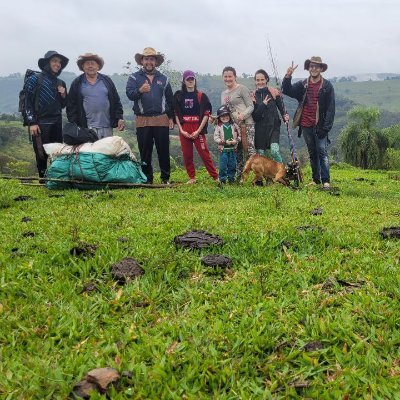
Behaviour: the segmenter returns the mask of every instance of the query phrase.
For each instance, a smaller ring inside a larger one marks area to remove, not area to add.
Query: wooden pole
[[[67,180],[52,178],[25,177],[19,177],[1,176],[0,179],[11,179],[23,181],[35,181],[39,180],[51,182],[68,183],[76,185],[81,185],[102,186],[112,188],[144,188],[149,189],[168,188],[172,188],[177,187],[180,183],[168,184],[160,184],[156,185],[152,184],[128,183],[108,182],[94,182],[75,180]],[[44,185],[38,184],[42,187]]]

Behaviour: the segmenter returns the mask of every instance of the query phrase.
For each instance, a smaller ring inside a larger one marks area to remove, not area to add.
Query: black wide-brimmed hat
[[[55,57],[59,57],[61,60],[61,69],[65,68],[69,61],[69,59],[63,55],[54,50],[50,50],[45,53],[44,57],[39,59],[38,61],[38,65],[41,70],[43,70],[43,69],[50,60],[51,58]]]

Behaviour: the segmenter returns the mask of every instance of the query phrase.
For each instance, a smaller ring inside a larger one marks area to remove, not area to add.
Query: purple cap
[[[194,72],[190,70],[187,70],[183,72],[183,81],[184,81],[189,78],[193,78],[196,79],[195,74]]]

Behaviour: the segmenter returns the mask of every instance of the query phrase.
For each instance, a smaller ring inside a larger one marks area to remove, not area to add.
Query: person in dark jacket
[[[125,128],[123,116],[123,110],[119,95],[111,78],[98,72],[101,70],[104,64],[104,60],[96,54],[87,53],[78,57],[77,64],[79,69],[85,72],[73,80],[70,88],[67,105],[67,117],[69,121],[75,123],[81,127],[94,129],[99,139],[113,135],[113,127],[122,132]]]
[[[282,87],[283,93],[298,100],[299,104],[293,119],[293,128],[299,127],[299,136],[303,133],[310,157],[310,161],[312,172],[312,185],[323,183],[323,188],[330,189],[330,169],[327,148],[329,141],[328,134],[332,127],[335,114],[335,98],[334,89],[331,83],[322,77],[321,73],[326,71],[328,67],[326,63],[323,63],[321,57],[314,56],[304,62],[304,69],[309,71],[309,78],[303,81],[299,81],[294,84],[291,83],[292,75],[297,67],[293,63],[288,69],[282,83]]]
[[[57,78],[68,63],[68,58],[55,51],[51,50],[46,52],[43,58],[38,59],[38,65],[41,71],[41,74],[33,74],[25,81],[24,90],[26,94],[25,101],[25,119],[29,127],[29,131],[32,136],[33,147],[35,154],[37,167],[40,179],[44,177],[47,167],[47,156],[43,148],[43,144],[55,142],[62,142],[62,110],[66,104],[66,98],[67,94],[65,82]]]
[[[147,177],[149,185],[153,183],[152,152],[155,143],[160,168],[161,182],[169,185],[170,173],[169,129],[173,129],[174,125],[173,116],[173,95],[171,86],[167,77],[156,69],[164,62],[164,56],[153,48],[147,47],[140,53],[135,54],[135,60],[142,68],[138,71],[131,74],[127,81],[126,92],[128,98],[134,102],[133,109],[136,116],[136,131],[143,172]]]
[[[255,147],[257,153],[265,156],[266,149],[270,149],[272,158],[276,161],[282,163],[283,161],[279,149],[279,141],[281,121],[279,115],[279,113],[286,124],[289,120],[289,116],[285,111],[284,106],[280,92],[273,88],[268,88],[269,77],[268,73],[263,69],[259,69],[254,76],[257,89],[254,94],[253,100],[254,106],[254,110],[252,116],[255,123]]]
[[[207,144],[206,138],[208,119],[212,109],[210,102],[206,94],[197,89],[196,78],[193,71],[188,70],[183,72],[182,83],[182,88],[174,94],[174,109],[176,121],[179,128],[181,147],[185,166],[189,179],[188,184],[193,184],[197,181],[195,176],[196,172],[193,160],[193,146],[195,146],[209,174],[214,180],[218,180],[218,174],[214,166]]]

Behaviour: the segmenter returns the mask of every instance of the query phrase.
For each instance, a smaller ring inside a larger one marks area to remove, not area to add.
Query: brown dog
[[[243,183],[247,178],[250,172],[253,171],[255,175],[252,183],[255,185],[257,181],[262,181],[264,177],[268,181],[269,179],[274,182],[278,182],[286,186],[289,184],[285,179],[286,171],[285,164],[277,162],[266,157],[257,154],[253,154],[248,160],[245,165],[240,182]]]

